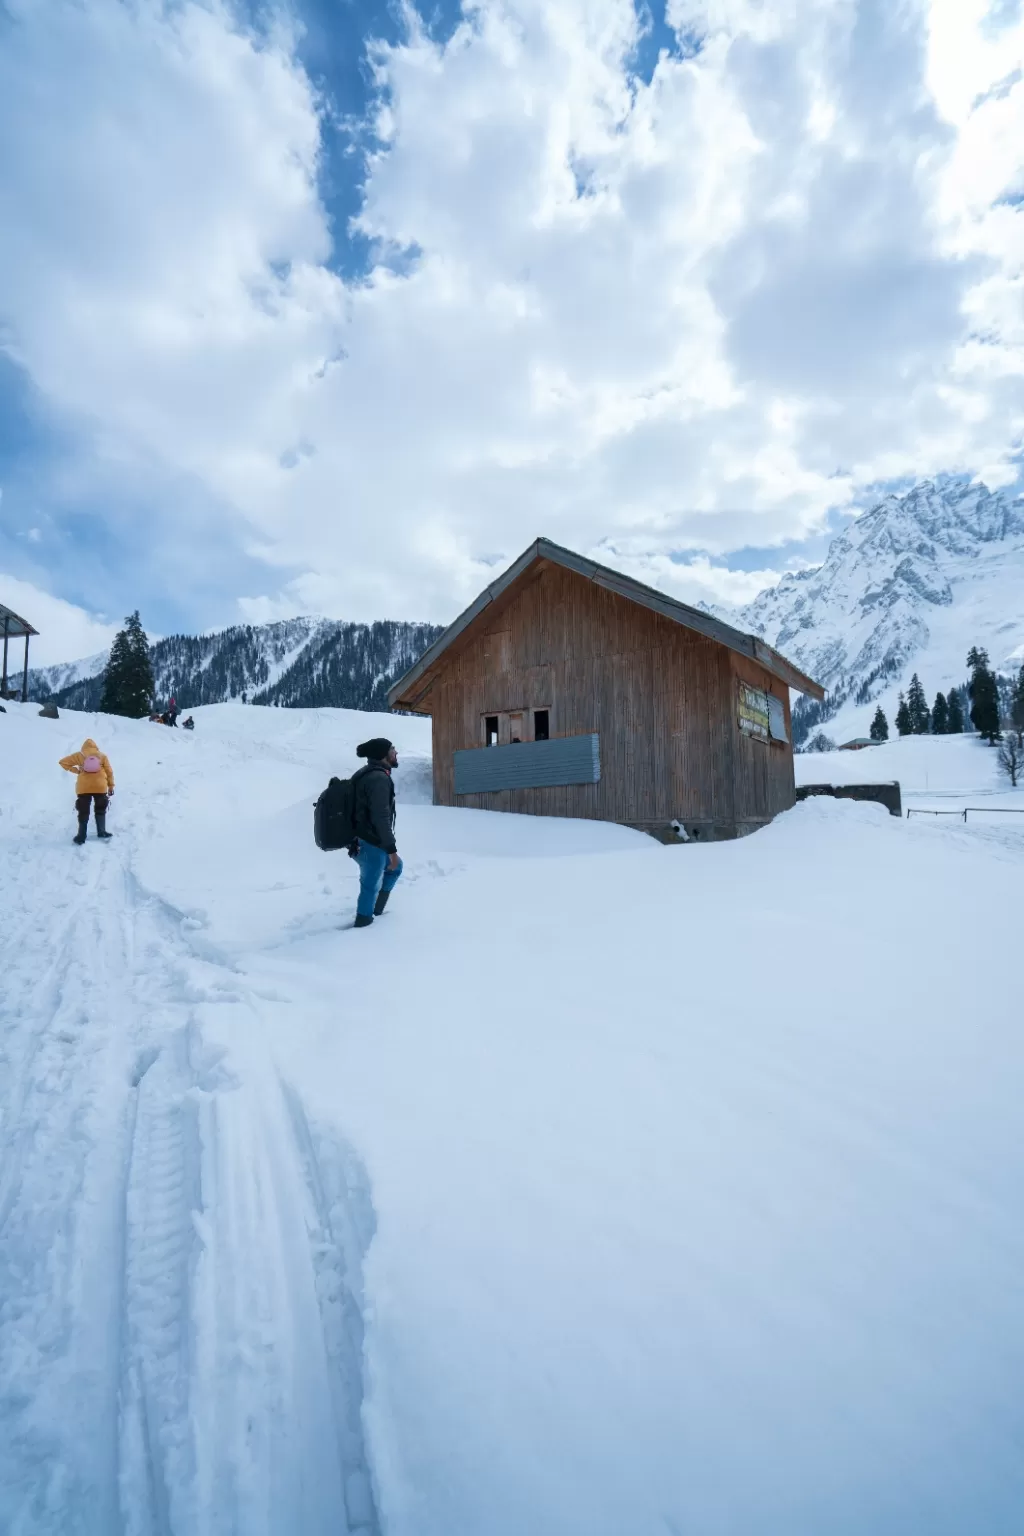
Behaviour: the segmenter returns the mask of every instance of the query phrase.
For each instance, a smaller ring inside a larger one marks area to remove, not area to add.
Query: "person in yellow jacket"
[[[114,774],[108,758],[91,738],[86,738],[80,751],[60,759],[61,768],[77,774],[76,787],[76,807],[78,818],[78,832],[73,841],[82,845],[86,839],[90,808],[94,808],[98,838],[107,839],[112,835],[106,831],[105,820],[109,798],[114,792]]]

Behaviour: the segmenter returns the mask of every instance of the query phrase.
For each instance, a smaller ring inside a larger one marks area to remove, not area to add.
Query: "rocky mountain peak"
[[[1024,655],[1024,499],[990,491],[983,485],[925,480],[904,494],[885,496],[833,540],[821,567],[788,575],[742,610],[737,622],[768,640],[832,691],[877,696],[918,670],[931,689],[945,688],[964,679],[966,650],[974,643],[986,645],[995,666],[1010,670]]]

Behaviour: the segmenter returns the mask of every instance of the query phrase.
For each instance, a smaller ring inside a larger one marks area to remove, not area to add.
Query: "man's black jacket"
[[[358,838],[391,854],[397,851],[394,833],[395,819],[395,793],[390,772],[384,762],[371,762],[352,775],[355,792],[355,829]]]

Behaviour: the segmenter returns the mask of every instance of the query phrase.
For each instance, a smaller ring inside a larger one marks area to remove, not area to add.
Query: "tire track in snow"
[[[375,1218],[367,1176],[354,1150],[337,1137],[313,1132],[295,1088],[282,1081],[281,1090],[290,1116],[310,1203],[310,1232],[325,1345],[333,1367],[331,1378],[335,1422],[342,1464],[349,1530],[377,1534],[379,1527],[362,1426],[364,1325],[358,1287],[363,1261],[375,1231]]]
[[[343,1144],[311,1132],[299,1101],[278,1079],[239,973],[207,943],[197,921],[139,886],[131,869],[132,824],[115,844],[70,855],[54,902],[54,881],[33,887],[28,851],[12,872],[27,894],[18,922],[5,929],[0,1044],[0,1529],[7,1536],[292,1536],[378,1536],[379,1528],[362,1431],[361,1262],[372,1231],[372,1206],[358,1161]],[[240,1076],[231,1075],[217,1040],[239,1045]]]
[[[372,1206],[359,1162],[343,1144],[313,1137],[297,1096],[283,1086],[260,1039],[260,1025],[237,977],[190,953],[192,931],[169,904],[156,897],[143,905],[161,932],[165,965],[173,961],[182,992],[194,998],[187,1023],[140,1076],[127,1189],[125,1256],[125,1328],[121,1367],[121,1495],[123,1530],[133,1536],[229,1531],[255,1536],[301,1531],[304,1536],[377,1536],[379,1528],[362,1432],[362,1320],[358,1294],[362,1257],[372,1232]],[[230,1039],[236,1076],[210,1041]]]
[[[111,849],[90,848],[88,862],[67,856],[58,889],[31,880],[32,855],[15,844],[14,882],[22,897],[20,925],[5,935],[0,1023],[3,1046],[0,1070],[0,1529],[9,1532],[105,1533],[116,1518],[116,1375],[109,1367],[116,1350],[119,1294],[114,1256],[119,1250],[121,1174],[125,1148],[125,1047],[117,1031],[118,1001],[130,984],[131,936],[126,918],[123,865]]]

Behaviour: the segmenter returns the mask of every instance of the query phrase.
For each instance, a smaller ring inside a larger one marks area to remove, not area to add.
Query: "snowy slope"
[[[916,669],[930,698],[966,680],[966,653],[974,643],[986,647],[997,670],[1016,670],[1024,659],[1024,500],[990,493],[983,487],[925,482],[903,497],[889,496],[834,539],[822,567],[788,576],[732,618],[765,638],[837,695],[849,695],[849,704],[828,731],[840,740],[864,733],[879,699],[893,724],[895,697]],[[863,686],[870,698],[858,706],[855,695]]]
[[[859,751],[797,754],[795,761],[797,784],[823,783],[846,784],[898,780],[904,795],[914,801],[933,792],[989,800],[994,796],[1024,807],[1024,794],[1011,792],[1007,779],[999,773],[996,751],[972,733],[950,737],[909,736]]]
[[[29,670],[30,697],[44,697],[50,694],[57,694],[75,684],[99,676],[105,668],[108,657],[107,650],[76,661],[59,663]],[[20,688],[20,677],[15,676],[12,668],[12,680]]]
[[[1015,1007],[984,1001],[962,946],[980,932],[993,956],[1014,953],[1023,854],[951,822],[897,821],[871,806],[814,802],[740,843],[668,849],[623,828],[435,808],[425,802],[429,726],[400,716],[386,722],[399,747],[399,842],[407,868],[384,920],[353,933],[354,866],[312,845],[311,798],[381,718],[226,706],[198,710],[196,733],[12,706],[0,719],[0,858],[14,901],[0,930],[0,1529],[24,1536],[233,1535],[544,1536],[864,1536],[1016,1534],[1024,1488],[1024,1333],[1021,1098],[1024,1044]],[[54,761],[90,731],[118,772],[110,843],[72,847],[71,783]],[[946,776],[988,773],[981,747]]]

